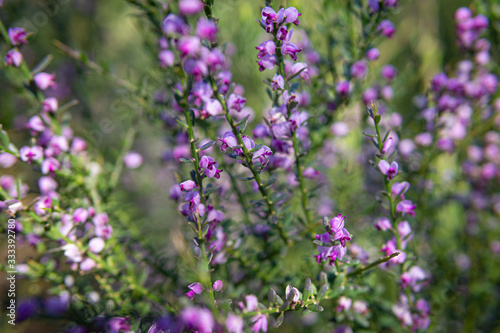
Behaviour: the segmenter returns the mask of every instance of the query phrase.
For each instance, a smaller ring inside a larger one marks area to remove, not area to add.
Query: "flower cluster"
[[[316,257],[318,264],[325,260],[330,265],[334,265],[337,260],[341,261],[346,253],[346,242],[351,240],[351,235],[344,226],[345,218],[342,214],[339,214],[324,225],[327,232],[320,235],[315,236],[321,245],[317,245],[317,249],[319,253]]]

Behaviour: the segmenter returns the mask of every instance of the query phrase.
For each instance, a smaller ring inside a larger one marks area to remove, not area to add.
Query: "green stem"
[[[363,266],[350,273],[347,274],[347,277],[350,277],[358,275],[370,269],[388,261],[393,258],[399,255],[401,253],[399,252],[395,252],[390,255],[381,258],[369,264]]]
[[[301,197],[302,207],[307,220],[307,228],[312,232],[311,228],[314,228],[312,218],[310,213],[308,200],[307,189],[305,185],[305,180],[303,176],[303,166],[301,165],[299,149],[297,138],[295,131],[292,134],[293,148],[294,146],[295,161],[301,192]]]
[[[253,176],[257,183],[260,192],[268,207],[268,211],[267,213],[268,217],[276,216],[276,211],[274,206],[274,202],[270,199],[269,194],[260,176],[259,172],[254,168],[251,154],[245,145],[241,134],[231,116],[228,110],[227,103],[219,92],[217,87],[212,77],[210,77],[214,94],[217,99],[221,104],[223,108],[225,115],[227,121],[231,127],[232,131],[236,138],[243,151],[244,156],[246,164],[246,166],[251,172]],[[281,238],[287,245],[291,245],[291,241],[288,236],[286,232],[283,228],[279,223],[279,221],[275,221],[275,225],[278,230],[279,234]]]

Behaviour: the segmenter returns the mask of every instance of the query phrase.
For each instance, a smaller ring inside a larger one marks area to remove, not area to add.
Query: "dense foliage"
[[[332,332],[471,331],[490,332],[500,329],[500,223],[500,98],[498,94],[500,7],[493,1],[443,5],[439,10],[452,13],[440,22],[442,62],[432,54],[432,27],[418,35],[405,24],[405,8],[422,10],[415,16],[425,22],[431,4],[390,0],[261,1],[257,2],[211,0],[126,0],[106,3],[55,0],[37,5],[0,0],[1,55],[0,176],[1,255],[0,267],[7,277],[2,294],[2,330],[31,329],[38,331],[90,332]]]

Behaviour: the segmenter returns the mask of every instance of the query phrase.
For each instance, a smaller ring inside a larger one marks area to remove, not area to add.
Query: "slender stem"
[[[268,207],[267,215],[276,217],[276,212],[274,202],[270,198],[269,194],[260,176],[260,171],[257,171],[253,165],[251,153],[245,145],[242,136],[240,132],[228,111],[227,103],[219,92],[217,87],[212,77],[210,77],[214,94],[223,107],[226,119],[230,126],[243,152],[247,168],[250,170],[258,186],[260,192]],[[291,245],[291,241],[286,232],[276,219],[274,224],[278,230],[280,237],[287,245]]]
[[[388,261],[393,258],[399,255],[401,253],[399,252],[395,252],[390,255],[381,258],[369,264],[363,266],[357,269],[352,272],[347,274],[347,277],[350,277],[358,275],[370,269]]]
[[[190,144],[191,154],[194,160],[194,163],[196,178],[199,190],[200,200],[206,207],[206,200],[203,191],[203,184],[202,186],[203,179],[200,173],[200,162],[199,151],[196,146],[196,140],[194,136],[194,126],[189,109],[186,106],[185,114],[186,122],[188,126],[188,133]],[[204,223],[202,223],[202,219],[197,213],[196,215],[198,230],[198,237],[201,253],[201,259],[203,267],[207,275],[206,277],[208,281],[207,283],[211,302],[211,307],[215,310],[217,309],[213,291],[213,288],[211,279],[209,262],[205,244],[206,240],[205,236],[203,232]],[[184,105],[188,105],[186,100]]]
[[[300,155],[297,137],[295,131],[293,131],[292,134],[293,148],[294,146],[295,161],[299,183],[301,191],[301,197],[302,207],[307,220],[307,228],[309,229],[314,228],[308,202],[308,198],[307,189],[305,185],[305,180],[303,174],[303,167],[300,160]]]

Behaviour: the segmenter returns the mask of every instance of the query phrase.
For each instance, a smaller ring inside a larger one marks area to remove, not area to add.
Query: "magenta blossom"
[[[13,46],[17,46],[26,44],[27,42],[27,35],[26,31],[22,28],[18,27],[8,28],[8,34],[10,41]]]
[[[13,66],[18,67],[21,65],[23,58],[22,54],[18,51],[15,49],[11,49],[5,56],[5,64],[8,66]]]
[[[402,213],[403,217],[405,214],[408,214],[414,217],[415,217],[415,211],[416,205],[411,202],[413,201],[408,200],[404,200],[400,202],[399,202],[396,207],[397,212],[398,212]]]
[[[203,173],[204,176],[210,178],[214,178],[219,179],[220,177],[220,173],[224,170],[220,169],[219,171],[218,166],[219,164],[213,158],[209,156],[202,156],[200,160],[200,171],[204,170]]]
[[[19,152],[21,160],[25,162],[30,163],[36,160],[39,160],[43,158],[43,151],[42,147],[38,146],[33,146],[31,147],[25,146],[21,148]]]
[[[389,180],[393,179],[398,173],[398,167],[399,169],[398,163],[394,161],[390,164],[386,161],[385,160],[381,160],[378,165],[379,169],[380,170],[382,174],[386,175],[388,179]]]
[[[200,294],[202,293],[204,289],[201,283],[196,282],[189,285],[188,288],[191,290],[185,294],[188,298],[193,299],[195,294]]]
[[[197,186],[195,182],[191,180],[187,180],[179,184],[181,190],[184,191],[189,191],[193,189]]]
[[[276,73],[271,81],[271,86],[274,91],[276,91],[279,87],[279,89],[284,90],[284,79],[281,75],[277,74]]]
[[[44,90],[48,89],[49,87],[53,87],[56,85],[54,81],[55,75],[43,72],[36,74],[33,78],[34,82],[35,82],[39,89]]]
[[[388,38],[392,38],[392,37],[395,32],[395,27],[393,23],[391,21],[387,20],[383,20],[378,26],[377,28],[377,32],[379,32],[384,36]]]

